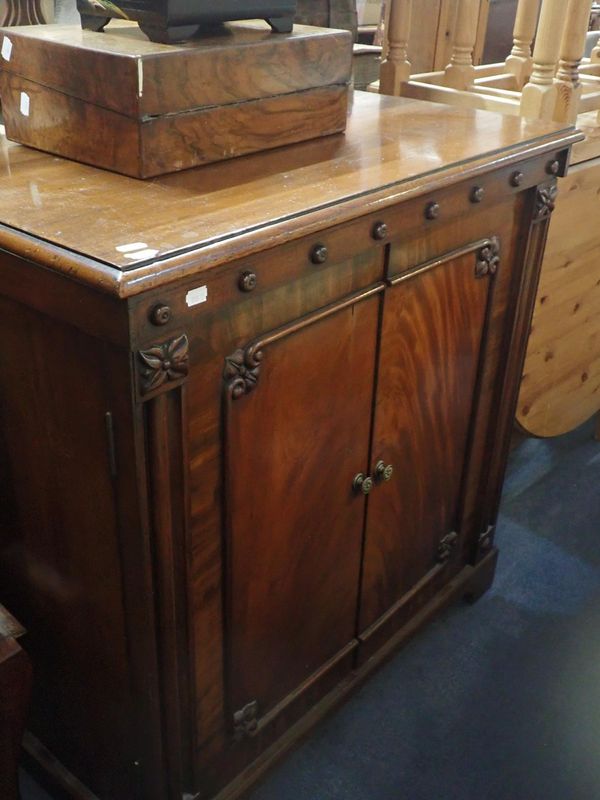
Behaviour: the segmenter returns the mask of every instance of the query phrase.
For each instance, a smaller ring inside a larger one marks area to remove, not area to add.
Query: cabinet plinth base
[[[304,716],[242,773],[216,796],[213,800],[237,800],[270,769],[293,748],[298,746],[316,724],[333,711],[375,671],[387,661],[434,617],[454,601],[463,597],[470,602],[481,597],[492,584],[497,562],[498,550],[494,546],[484,558],[475,565],[467,565],[452,579],[378,651]]]
[[[269,748],[234,781],[219,793],[213,800],[237,800],[278,761],[303,740],[317,723],[335,709],[377,669],[391,657],[437,614],[458,598],[463,597],[470,603],[479,599],[492,584],[497,562],[498,550],[494,547],[476,566],[467,565],[451,580],[405,625],[376,653],[333,690],[317,705],[303,717],[280,739]],[[50,785],[57,787],[63,792],[65,797],[74,800],[99,800],[96,796],[88,790],[56,760],[42,744],[29,733],[25,740],[25,748],[29,757]]]

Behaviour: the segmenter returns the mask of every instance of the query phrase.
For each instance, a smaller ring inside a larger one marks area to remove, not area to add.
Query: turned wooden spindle
[[[480,0],[459,0],[455,36],[451,60],[445,71],[445,86],[460,90],[466,90],[473,84],[475,73],[473,61],[473,53],[477,36],[477,29],[480,5]]]
[[[50,0],[28,0],[26,3],[21,0],[0,0],[0,25],[5,26],[40,24],[52,22],[54,14],[54,3]]]
[[[530,79],[523,89],[520,110],[521,116],[546,120],[551,120],[554,116],[558,91],[554,81],[562,38],[562,33],[565,17],[565,0],[543,0],[541,10],[533,57],[533,67]]]
[[[411,26],[412,0],[388,0],[391,4],[388,27],[388,48],[386,57],[380,67],[380,94],[399,95],[401,83],[409,80],[411,70],[411,66],[408,55],[408,44]]]
[[[566,21],[561,44],[559,62],[555,80],[557,91],[557,96],[554,119],[560,122],[574,122],[577,116],[579,102],[582,90],[579,73],[579,67],[585,51],[585,44],[591,9],[592,0],[569,0],[566,17]]]
[[[505,63],[507,71],[515,75],[518,89],[522,88],[529,79],[533,67],[532,50],[532,45],[535,35],[541,0],[519,0],[513,33],[513,47]]]

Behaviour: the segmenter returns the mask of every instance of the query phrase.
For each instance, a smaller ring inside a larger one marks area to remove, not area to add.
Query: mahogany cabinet
[[[347,133],[142,183],[13,145],[5,146],[0,191],[0,309],[3,320],[0,416],[3,494],[0,578],[9,604],[27,627],[36,680],[27,748],[76,796],[116,800],[235,797],[416,629],[457,595],[477,597],[491,584],[497,555],[493,535],[530,315],[558,173],[565,172],[574,130],[480,112],[356,93]]]

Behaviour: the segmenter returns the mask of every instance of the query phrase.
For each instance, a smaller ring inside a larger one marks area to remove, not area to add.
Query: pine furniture
[[[0,371],[2,482],[0,580],[7,599],[26,625],[37,678],[27,747],[76,797],[109,800],[235,797],[437,611],[457,596],[479,597],[492,580],[497,555],[493,536],[531,310],[556,187],[578,135],[570,127],[357,92],[346,133],[143,182],[3,142],[0,187],[0,308],[3,320],[3,359]]]
[[[492,109],[505,114],[533,118],[576,121],[587,139],[574,147],[571,172],[561,185],[542,270],[516,418],[518,426],[528,435],[553,436],[572,430],[600,411],[599,387],[600,377],[600,294],[595,255],[600,243],[600,233],[593,221],[597,195],[600,190],[600,129],[597,110],[600,106],[600,47],[596,47],[589,58],[583,58],[586,34],[590,18],[591,0],[519,0],[516,11],[513,48],[503,63],[475,66],[477,15],[476,0],[460,0],[458,34],[451,58],[445,70],[415,75],[408,56],[413,39],[421,36],[410,16],[421,8],[410,0],[392,0],[389,54],[381,69],[380,90],[385,93],[438,101],[460,106]]]

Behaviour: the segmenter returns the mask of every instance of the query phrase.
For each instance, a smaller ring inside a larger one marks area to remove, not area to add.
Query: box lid
[[[265,21],[254,20],[226,24],[217,32],[182,44],[168,45],[150,42],[134,22],[111,25],[104,33],[83,30],[77,25],[22,26],[0,29],[0,63],[2,68],[34,82],[99,106],[136,118],[176,113],[199,108],[224,105],[286,94],[327,85],[348,83],[351,75],[352,44],[349,32],[297,25],[291,34],[273,34]]]

